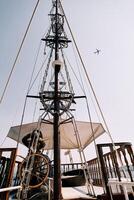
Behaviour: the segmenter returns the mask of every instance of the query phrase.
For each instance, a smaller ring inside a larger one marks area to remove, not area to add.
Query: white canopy
[[[90,144],[93,140],[93,134],[95,139],[96,138],[105,132],[104,128],[103,128],[102,124],[98,123],[92,123],[93,131],[93,133],[92,134],[91,123],[89,122],[76,121],[76,123],[77,129],[79,133],[82,146],[84,148]],[[60,127],[61,148],[62,149],[74,149],[78,148],[78,146],[74,129],[73,125],[70,121],[69,123],[61,124]],[[20,126],[17,126],[11,127],[8,133],[8,137],[14,139],[12,140],[18,141],[18,136],[19,138],[19,141],[22,145],[22,138],[29,133],[30,133],[35,129],[37,128],[37,122],[32,123],[24,124],[21,126],[20,138],[19,135]],[[53,149],[53,128],[52,124],[42,123],[41,125],[41,129],[40,129],[42,133],[46,143],[45,149]]]

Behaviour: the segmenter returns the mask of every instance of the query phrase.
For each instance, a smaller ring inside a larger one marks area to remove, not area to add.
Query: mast
[[[54,199],[56,200],[60,200],[61,198],[61,181],[60,164],[60,140],[59,123],[59,108],[58,91],[58,76],[60,69],[60,65],[59,65],[55,63],[54,66],[55,75],[54,92],[54,123],[53,132],[54,150]],[[56,0],[56,4],[55,21],[55,62],[59,59],[58,50],[58,45],[59,47],[58,40],[59,40],[58,35],[58,0]]]
[[[51,10],[49,15],[51,20],[51,24],[47,34],[46,34],[45,38],[42,39],[51,50],[50,57],[49,55],[48,61],[42,83],[39,96],[41,102],[44,108],[45,112],[44,118],[41,120],[45,122],[45,117],[46,119],[47,115],[51,115],[53,119],[53,122],[49,122],[53,124],[53,138],[54,158],[54,185],[53,183],[54,189],[53,187],[54,193],[54,200],[58,200],[62,199],[61,190],[61,176],[60,165],[61,167],[60,158],[60,133],[59,129],[60,125],[60,116],[68,112],[69,107],[70,108],[73,98],[74,94],[73,93],[73,89],[67,68],[65,60],[63,57],[63,48],[67,48],[70,41],[68,39],[64,30],[64,17],[59,0],[52,0],[52,4],[53,6]],[[48,73],[51,63],[54,69],[53,80],[50,80],[50,86],[49,91],[46,86],[48,75]],[[52,63],[51,61],[53,57],[52,56],[54,52],[54,60]],[[64,66],[61,71],[61,65],[65,65]],[[71,118],[69,117],[68,121]],[[58,80],[62,79],[62,81]],[[61,59],[62,61],[59,60]]]

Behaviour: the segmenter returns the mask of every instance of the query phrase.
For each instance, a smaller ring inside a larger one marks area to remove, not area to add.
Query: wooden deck
[[[95,200],[97,199],[91,196],[87,195],[87,191],[86,186],[82,186],[80,187],[72,187],[62,188],[62,192],[63,198],[65,200],[88,200],[86,199]],[[95,187],[95,192],[96,196],[101,194],[103,193],[103,189],[100,187]]]

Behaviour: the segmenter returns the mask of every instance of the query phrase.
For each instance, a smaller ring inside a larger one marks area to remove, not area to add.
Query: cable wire
[[[114,142],[109,129],[103,113],[101,108],[97,97],[95,91],[91,82],[88,74],[84,63],[80,53],[79,49],[77,45],[73,34],[70,26],[64,11],[63,7],[61,3],[61,2],[60,0],[61,7],[63,11],[63,13],[65,17],[66,22],[70,32],[72,38],[76,49],[82,65],[84,71],[87,79],[90,86],[95,99],[97,105],[101,115],[104,123],[107,130],[107,132],[115,149],[116,149],[114,143]]]
[[[17,54],[12,67],[10,72],[6,83],[1,97],[0,100],[0,105],[2,103],[4,96],[8,86],[13,72],[15,67],[20,54],[22,48],[28,32],[30,28],[30,26],[32,22],[33,18],[38,6],[40,0],[38,0],[36,4],[33,12],[27,27],[24,35],[20,46]]]
[[[61,7],[62,10],[65,17],[66,22],[70,32],[72,38],[77,52],[82,65],[84,71],[88,82],[91,89],[97,105],[101,116],[106,129],[106,133],[107,133],[110,139],[114,149],[116,153],[117,158],[118,158],[121,165],[122,165],[120,161],[120,156],[119,158],[118,152],[116,148],[116,146],[110,131],[105,118],[101,108],[97,97],[95,91],[91,82],[88,74],[84,63],[78,47],[76,43],[75,39],[70,26],[64,11],[63,7],[61,3],[61,0],[59,0]]]

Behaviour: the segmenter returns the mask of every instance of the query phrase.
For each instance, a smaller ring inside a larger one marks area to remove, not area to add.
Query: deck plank
[[[96,198],[94,198],[91,196],[87,195],[87,192],[85,187],[64,187],[66,188],[62,188],[62,192],[63,198],[65,200],[83,200],[81,199],[85,200],[88,199],[92,200],[96,200]]]

